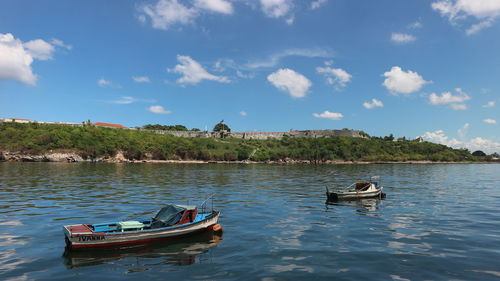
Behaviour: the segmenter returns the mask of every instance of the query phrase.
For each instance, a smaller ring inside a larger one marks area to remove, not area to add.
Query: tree
[[[483,151],[477,150],[478,151],[474,151],[472,154],[473,156],[480,157],[485,157],[486,155]]]
[[[221,122],[215,125],[213,131],[216,132],[226,131],[227,132],[231,132],[231,130],[227,125],[222,122],[224,121],[221,121]]]
[[[178,131],[188,131],[187,127],[186,127],[183,125],[170,125],[150,124],[146,124],[148,125],[144,125],[143,128],[149,130],[159,130]]]
[[[382,138],[386,141],[393,141],[394,139],[394,137],[392,133],[388,136],[384,136],[386,137]]]

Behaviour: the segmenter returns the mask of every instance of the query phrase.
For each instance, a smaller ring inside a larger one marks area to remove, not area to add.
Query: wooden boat
[[[334,189],[330,190],[327,185],[326,190],[327,199],[331,201],[346,200],[354,200],[368,198],[373,198],[377,197],[381,198],[385,198],[385,193],[382,192],[383,188],[380,183],[380,178],[377,176],[373,176],[367,181],[356,182],[346,188],[340,189]]]
[[[92,224],[84,224],[68,225],[63,227],[67,247],[72,249],[110,247],[134,244],[141,244],[166,239],[174,239],[192,234],[213,228],[216,230],[221,227],[217,223],[221,212],[216,210],[198,212],[197,206],[168,205],[160,209],[156,216],[150,219],[133,221],[126,221]]]

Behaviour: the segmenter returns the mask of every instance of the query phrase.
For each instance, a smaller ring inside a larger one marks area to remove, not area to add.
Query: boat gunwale
[[[374,191],[360,191],[350,190],[344,191],[338,190],[328,191],[329,194],[337,194],[338,196],[342,195],[343,196],[358,196],[374,194],[381,192],[383,189],[383,187],[379,187],[381,188],[378,188]]]

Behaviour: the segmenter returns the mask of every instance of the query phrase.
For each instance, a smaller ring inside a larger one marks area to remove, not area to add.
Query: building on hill
[[[127,129],[127,127],[120,124],[107,123],[101,122],[96,122],[91,124],[94,126],[110,128],[118,128]]]
[[[1,120],[0,118],[0,122],[6,122],[23,123],[27,123],[36,122],[28,119],[16,118],[2,118]]]

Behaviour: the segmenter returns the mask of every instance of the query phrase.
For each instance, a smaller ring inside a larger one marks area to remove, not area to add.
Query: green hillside
[[[416,161],[420,160],[441,161],[474,161],[480,158],[472,156],[468,150],[462,149],[455,149],[442,145],[433,143],[404,140],[393,141],[392,138],[378,138],[374,137],[360,138],[347,137],[297,138],[286,137],[280,140],[273,139],[265,140],[186,138],[155,134],[147,131],[143,131],[120,129],[112,129],[89,126],[79,126],[32,124],[0,123],[0,150],[13,152],[18,151],[30,154],[39,154],[51,151],[68,150],[79,154],[85,159],[92,159],[105,156],[113,156],[119,151],[123,152],[124,156],[131,160],[153,159],[160,160],[176,159],[185,160],[225,161],[251,160],[256,161],[303,160],[319,162],[330,160],[363,161]]]

